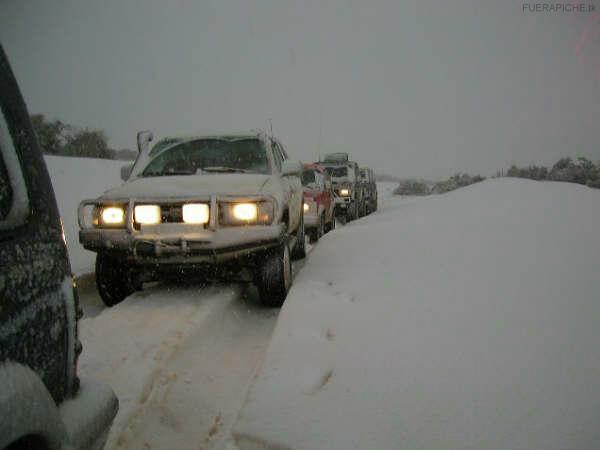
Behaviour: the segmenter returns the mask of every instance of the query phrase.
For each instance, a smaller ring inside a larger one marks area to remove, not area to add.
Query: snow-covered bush
[[[593,162],[583,157],[578,157],[575,161],[568,157],[559,160],[552,168],[549,175],[549,179],[556,181],[560,181],[571,182],[581,184],[593,184],[599,180],[600,170]]]
[[[425,181],[419,180],[405,180],[400,182],[397,188],[392,192],[396,195],[413,195],[417,196],[428,195],[430,194],[430,189],[428,185]]]
[[[514,177],[525,178],[535,180],[544,180],[548,178],[548,169],[545,167],[532,165],[528,167],[524,168],[520,168],[514,165],[512,165],[505,175],[509,177]]]
[[[463,187],[479,182],[483,181],[486,179],[478,175],[474,176],[464,173],[466,174],[456,174],[447,180],[442,181],[435,183],[431,190],[432,193],[438,194],[447,192]]]
[[[591,187],[600,188],[600,163],[595,164],[585,157],[579,157],[574,160],[570,157],[565,157],[556,162],[549,171],[546,167],[532,165],[532,166],[520,168],[513,164],[504,176],[513,177],[526,178],[536,180],[547,180],[569,182],[586,185]]]

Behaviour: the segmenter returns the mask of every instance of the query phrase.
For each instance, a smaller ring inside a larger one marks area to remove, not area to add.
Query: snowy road
[[[279,310],[260,306],[255,288],[231,284],[207,285],[191,282],[187,284],[157,284],[131,296],[121,304],[109,309],[104,308],[92,283],[82,284],[80,293],[85,315],[79,327],[84,349],[80,364],[80,374],[108,382],[115,390],[120,400],[120,410],[112,430],[106,449],[219,448],[244,400],[248,386],[264,356]],[[304,262],[294,264],[294,272],[298,273]]]
[[[79,284],[80,299],[84,310],[84,318],[80,322],[80,335],[84,348],[79,365],[80,374],[110,383],[119,398],[120,407],[105,449],[154,449],[177,448],[220,449],[245,399],[248,388],[264,357],[280,310],[261,307],[255,287],[233,284],[218,284],[206,285],[196,282],[146,285],[143,291],[134,294],[115,307],[105,308],[98,295],[92,277],[86,277]],[[309,259],[313,247],[307,244],[308,259],[293,263],[294,278]]]

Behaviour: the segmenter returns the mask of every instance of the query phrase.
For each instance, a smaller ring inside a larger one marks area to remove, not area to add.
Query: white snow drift
[[[295,282],[281,313],[263,366],[234,427],[231,446],[242,449],[265,448],[318,449],[597,449],[600,442],[600,248],[600,192],[579,185],[498,178],[444,195],[415,199],[389,199],[385,210],[323,237]]]
[[[85,250],[79,243],[78,236],[77,209],[80,201],[87,198],[94,198],[103,192],[122,183],[120,179],[120,168],[128,162],[100,159],[53,156],[46,155],[45,159],[51,179],[61,216],[73,273],[77,275],[94,272],[95,253]]]

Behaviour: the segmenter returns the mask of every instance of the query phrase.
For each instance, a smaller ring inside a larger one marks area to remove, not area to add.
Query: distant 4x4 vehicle
[[[360,168],[360,178],[363,185],[364,201],[366,212],[367,215],[377,210],[378,204],[378,198],[377,187],[374,173],[371,168]]]
[[[304,188],[304,218],[306,231],[309,236],[311,243],[317,242],[322,235],[335,228],[335,198],[330,177],[323,167],[317,164],[305,164],[302,174],[302,184]]]
[[[20,450],[29,449],[101,449],[118,408],[118,402],[110,387],[87,380],[78,380],[77,361],[82,349],[78,336],[77,322],[81,314],[78,304],[59,215],[50,179],[24,103],[1,46],[0,49],[0,350],[0,449]]]
[[[133,167],[125,167],[122,175],[127,181],[121,186],[108,191],[96,199],[83,201],[79,208],[80,241],[86,249],[96,251],[96,281],[101,298],[108,307],[120,302],[141,286],[142,281],[160,278],[161,274],[191,268],[210,275],[217,273],[226,278],[245,278],[257,285],[262,302],[270,306],[281,306],[292,283],[291,259],[305,257],[305,236],[303,214],[303,191],[300,179],[303,164],[289,160],[282,143],[262,131],[164,138],[150,149],[151,132],[138,133],[139,155]]]
[[[359,167],[357,163],[349,160],[347,153],[333,153],[325,155],[324,162],[320,162],[330,176],[332,181],[336,198],[336,216],[340,217],[348,221],[356,219],[366,214],[363,198],[363,186],[360,180]]]

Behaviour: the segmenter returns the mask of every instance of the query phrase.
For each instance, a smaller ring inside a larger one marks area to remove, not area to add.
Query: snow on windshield
[[[195,174],[199,171],[218,172],[244,172],[268,174],[270,171],[267,156],[265,149],[259,140],[253,139],[242,139],[233,141],[217,139],[200,139],[179,143],[162,151],[147,165],[142,174],[145,177],[151,176]]]

